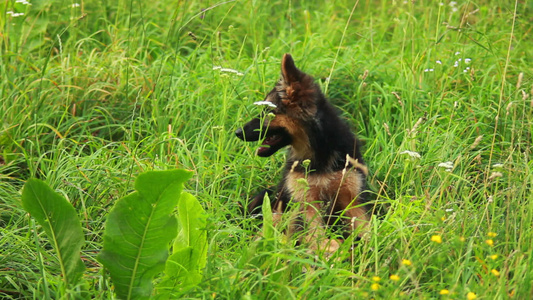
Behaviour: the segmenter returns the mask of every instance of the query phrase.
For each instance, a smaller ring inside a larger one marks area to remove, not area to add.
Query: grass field
[[[178,293],[179,298],[240,299],[477,299],[533,299],[533,164],[531,160],[533,136],[533,1],[387,1],[383,0],[339,1],[79,1],[32,1],[26,2],[4,1],[0,3],[0,265],[0,298],[69,299],[83,296],[95,299],[114,299],[110,278],[95,257],[102,247],[103,225],[116,200],[133,191],[133,180],[143,171],[185,168],[195,172],[185,189],[196,197],[208,213],[208,259],[201,284]],[[364,143],[364,156],[371,172],[369,182],[379,210],[372,222],[371,238],[351,249],[346,243],[341,251],[353,254],[351,259],[330,261],[282,239],[266,244],[257,238],[260,222],[244,217],[240,210],[249,195],[278,182],[284,158],[283,151],[267,159],[254,156],[256,145],[241,142],[232,133],[259,110],[251,103],[261,100],[278,79],[282,54],[291,53],[301,69],[315,77]],[[81,255],[87,269],[77,289],[64,289],[54,252],[39,225],[22,209],[20,191],[27,178],[41,178],[72,203],[81,219],[86,241]]]

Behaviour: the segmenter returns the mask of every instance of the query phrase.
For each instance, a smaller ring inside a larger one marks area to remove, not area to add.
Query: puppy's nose
[[[240,128],[235,131],[236,136],[242,140],[244,140],[244,137],[242,128]]]

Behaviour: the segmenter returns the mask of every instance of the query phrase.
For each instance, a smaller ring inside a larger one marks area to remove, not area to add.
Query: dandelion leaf
[[[178,202],[183,188],[183,183],[193,175],[190,171],[182,170],[170,170],[168,171],[153,171],[140,174],[135,183],[135,192],[117,201],[110,213],[106,222],[103,240],[103,249],[97,258],[109,271],[118,299],[148,299],[152,293],[152,279],[163,270],[169,253],[169,247],[177,232],[177,220],[173,213]]]
[[[74,207],[64,198],[60,195],[52,190],[45,182],[37,179],[29,179],[24,186],[22,194],[22,206],[42,227],[51,243],[56,253],[64,281],[71,286],[77,283],[85,269],[85,267],[80,257],[81,248],[84,242],[84,237],[80,222]]]
[[[173,253],[169,258],[165,267],[165,277],[158,286],[159,293],[162,295],[167,295],[173,291],[181,291],[196,285],[202,280],[202,271],[206,264],[207,252],[206,213],[195,197],[187,193],[184,193],[178,205],[178,211],[179,233],[173,245]]]

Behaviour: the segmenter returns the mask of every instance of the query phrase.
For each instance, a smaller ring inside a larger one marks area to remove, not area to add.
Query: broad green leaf
[[[178,210],[179,234],[173,245],[173,253],[167,261],[165,269],[165,277],[158,287],[160,293],[167,293],[173,290],[181,290],[198,284],[202,278],[202,271],[206,264],[207,252],[206,213],[195,197],[187,193],[184,193],[178,205]]]
[[[150,297],[152,292],[152,278],[163,270],[168,254],[171,241],[177,236],[177,221],[173,213],[180,197],[184,182],[192,176],[192,172],[183,170],[171,170],[169,171],[153,171],[140,174],[135,183],[135,192],[117,201],[107,219],[103,238],[104,242],[103,249],[97,259],[109,270],[117,297],[123,299],[145,299]]]
[[[53,246],[57,256],[63,277],[68,286],[76,284],[85,269],[85,267],[80,257],[80,251],[84,241],[84,237],[80,222],[73,206],[64,198],[54,191],[43,181],[36,179],[29,179],[24,186],[22,194],[22,204],[24,209],[41,225]]]
[[[179,228],[180,228],[178,236],[174,243],[173,248],[175,252],[188,247],[192,247],[194,250],[191,255],[191,257],[196,268],[200,269],[205,268],[207,252],[207,234],[206,230],[207,222],[207,214],[196,198],[192,195],[188,193],[184,193],[178,206],[178,216]],[[192,271],[192,267],[187,269]]]

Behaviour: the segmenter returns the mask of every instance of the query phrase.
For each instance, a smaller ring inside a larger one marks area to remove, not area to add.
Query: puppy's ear
[[[286,55],[285,53],[282,59],[281,66],[282,77],[288,86],[292,83],[300,81],[302,76],[302,72],[296,67],[293,59],[291,55],[287,53]]]
[[[314,112],[316,95],[320,94],[319,88],[314,83],[312,77],[299,70],[296,66],[290,54],[285,54],[282,59],[281,66],[281,78],[276,87],[282,101],[281,102],[284,107],[289,111],[298,113],[300,116],[305,113],[311,116]]]

